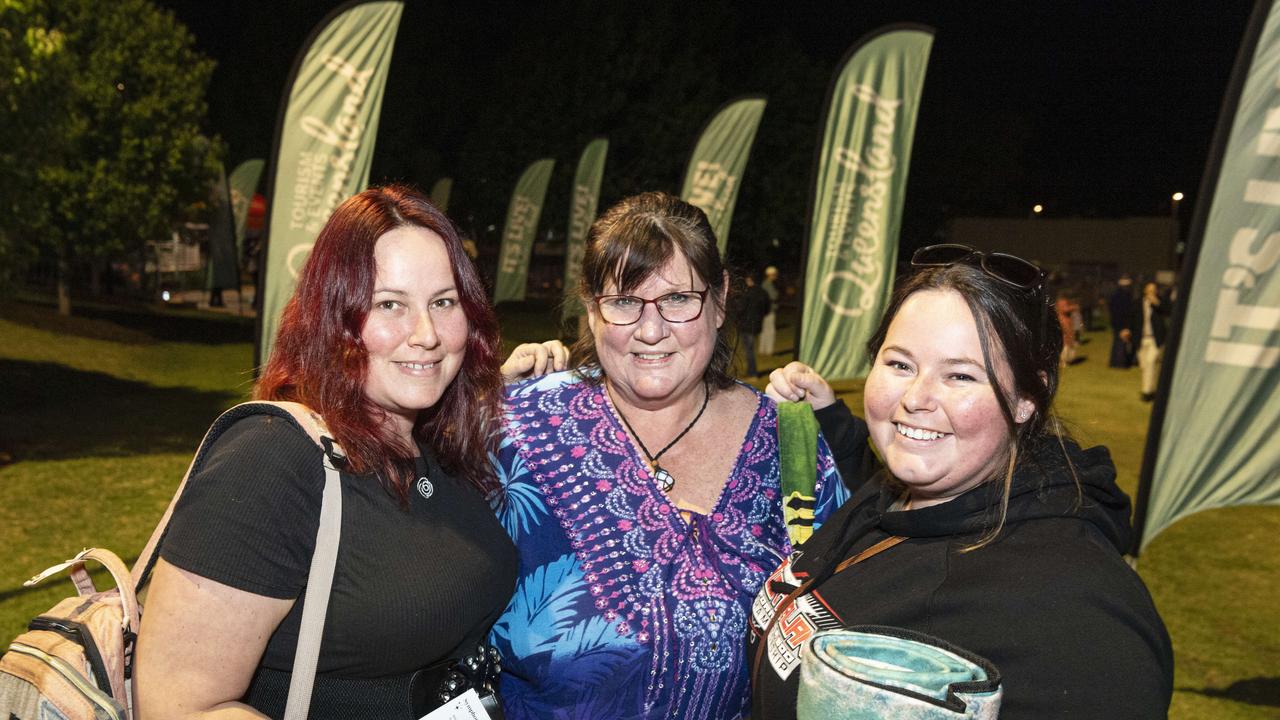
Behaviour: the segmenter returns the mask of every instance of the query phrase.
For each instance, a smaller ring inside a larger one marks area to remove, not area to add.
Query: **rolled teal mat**
[[[808,643],[801,663],[797,709],[797,720],[952,720],[965,719],[986,720],[998,718],[1001,696],[999,671],[987,660],[932,636],[899,628],[876,626],[858,626],[847,630],[819,632]]]

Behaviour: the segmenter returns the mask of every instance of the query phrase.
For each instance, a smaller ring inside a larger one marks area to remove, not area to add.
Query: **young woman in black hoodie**
[[[1170,639],[1143,583],[1121,557],[1130,539],[1129,500],[1115,484],[1115,470],[1106,447],[1083,449],[1066,437],[1052,412],[1062,340],[1039,267],[1015,257],[946,244],[922,249],[912,260],[918,271],[900,284],[869,346],[873,366],[865,384],[865,421],[852,415],[820,376],[797,362],[772,373],[769,394],[780,400],[809,400],[854,495],[806,544],[774,573],[754,603],[750,657],[760,657],[754,680],[754,719],[794,718],[803,642],[820,630],[870,624],[902,627],[931,635],[991,660],[1004,680],[1003,718],[1165,718],[1173,687]],[[885,466],[869,450],[869,438]],[[839,566],[862,553],[862,561]]]

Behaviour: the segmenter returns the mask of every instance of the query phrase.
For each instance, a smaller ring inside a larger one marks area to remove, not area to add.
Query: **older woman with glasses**
[[[704,212],[668,194],[646,193],[623,200],[603,214],[589,230],[580,289],[592,334],[579,339],[570,359],[575,370],[555,373],[508,387],[504,438],[498,458],[503,489],[500,516],[520,553],[521,576],[513,601],[494,627],[493,642],[503,655],[502,695],[507,720],[554,717],[728,719],[744,717],[749,705],[748,670],[744,652],[749,606],[767,576],[793,549],[784,521],[778,448],[778,417],[775,402],[726,374],[732,353],[723,331],[729,282]],[[819,439],[810,505],[816,527],[847,497],[825,443]],[[535,345],[536,351],[516,352],[504,371],[553,369],[564,360]]]
[[[802,641],[814,631],[862,625],[890,626],[931,635],[992,661],[1004,682],[1000,718],[1164,718],[1171,698],[1173,661],[1169,637],[1142,581],[1121,558],[1130,543],[1129,500],[1115,484],[1115,469],[1105,447],[1082,448],[1068,437],[1053,412],[1063,340],[1038,267],[1012,255],[986,254],[953,244],[921,249],[912,260],[918,271],[899,285],[868,347],[873,360],[864,391],[866,421],[853,417],[820,376],[797,362],[773,373],[768,393],[780,399],[807,399],[813,406],[854,496],[766,584],[753,608],[753,656],[757,664],[753,718],[796,718],[799,666],[811,660]],[[884,462],[882,470],[868,451],[868,438]]]

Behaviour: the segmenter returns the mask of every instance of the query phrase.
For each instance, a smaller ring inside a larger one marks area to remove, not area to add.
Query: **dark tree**
[[[52,258],[57,261],[59,311],[70,314],[69,278],[74,265],[101,265],[111,258],[140,255],[147,242],[165,238],[183,211],[204,196],[216,172],[220,144],[201,133],[206,110],[205,94],[214,63],[195,50],[192,35],[169,13],[144,0],[121,0],[105,4],[90,0],[32,0],[4,4],[0,11],[0,125],[6,129],[0,136],[0,224],[11,254]]]

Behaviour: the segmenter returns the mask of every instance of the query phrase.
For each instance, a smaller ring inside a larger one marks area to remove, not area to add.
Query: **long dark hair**
[[[623,199],[608,209],[591,225],[587,236],[578,291],[585,306],[590,307],[594,297],[603,293],[610,281],[620,293],[628,293],[664,267],[678,253],[683,254],[696,274],[708,285],[708,302],[723,312],[722,298],[727,286],[725,270],[714,233],[704,212],[696,206],[663,192],[646,192]],[[723,389],[733,384],[728,370],[733,354],[727,335],[729,322],[724,322],[717,333],[714,349],[702,379],[712,387]],[[571,365],[585,367],[599,371],[584,374],[586,381],[600,383],[604,377],[592,335],[584,335],[572,346]]]
[[[368,356],[360,335],[370,309],[376,275],[374,251],[378,238],[397,227],[414,226],[429,230],[443,239],[462,308],[468,320],[469,336],[461,369],[436,404],[420,413],[412,431],[416,439],[431,448],[442,466],[488,495],[496,489],[497,482],[486,454],[495,448],[501,383],[497,353],[499,345],[497,322],[480,278],[464,250],[454,225],[419,192],[406,186],[394,185],[367,189],[340,204],[321,231],[298,279],[296,290],[283,312],[273,352],[254,390],[256,399],[297,401],[320,413],[347,455],[350,470],[359,473],[376,472],[387,489],[406,503],[414,471],[414,450],[386,431],[385,412],[365,396]]]
[[[931,290],[954,291],[965,301],[974,317],[986,371],[1010,434],[997,520],[980,539],[960,551],[967,552],[980,548],[996,539],[1005,522],[1014,471],[1019,457],[1046,440],[1056,440],[1066,457],[1063,428],[1053,412],[1053,401],[1058,387],[1062,334],[1055,314],[1049,306],[1050,292],[1043,287],[1027,290],[1016,288],[987,274],[981,267],[964,261],[947,266],[923,268],[903,279],[895,289],[885,313],[866,347],[874,363],[892,322],[908,298],[919,292]],[[826,555],[827,563],[787,594],[775,608],[763,632],[757,636],[759,644],[752,668],[752,681],[756,680],[769,634],[797,599],[830,578],[847,554],[855,538],[847,536],[848,525],[859,518],[851,513],[845,520],[843,547]],[[1016,399],[1029,397],[1036,407],[1031,417],[1019,424],[1015,419]],[[1003,387],[993,359],[1003,357],[1012,374],[1012,388]],[[1067,467],[1075,473],[1067,457]]]
[[[986,371],[1010,434],[998,517],[992,528],[971,549],[985,545],[997,536],[1006,518],[1013,474],[1018,458],[1048,439],[1063,443],[1064,431],[1052,408],[1058,385],[1063,338],[1056,316],[1049,304],[1050,292],[1042,287],[1031,290],[1015,288],[988,274],[977,265],[959,262],[948,266],[924,268],[905,278],[896,288],[878,327],[867,343],[868,354],[874,362],[885,340],[890,325],[907,299],[919,291],[945,290],[957,293],[965,302],[974,316]],[[1016,422],[1014,410],[1017,398],[1029,397],[1035,408],[1031,416],[1021,423]],[[1004,387],[996,370],[996,358],[1003,358],[1011,373],[1012,387]]]

